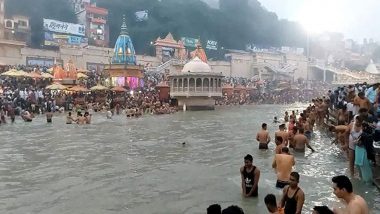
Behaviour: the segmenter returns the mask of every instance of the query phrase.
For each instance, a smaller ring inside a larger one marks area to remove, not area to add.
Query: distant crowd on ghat
[[[13,121],[15,115],[20,115],[26,121],[31,121],[36,114],[42,114],[46,112],[61,113],[65,111],[82,112],[86,112],[90,115],[94,112],[102,111],[112,115],[124,113],[137,117],[146,114],[169,114],[178,111],[175,102],[170,99],[166,100],[160,99],[156,88],[157,84],[167,79],[166,75],[158,73],[144,72],[144,86],[133,91],[124,88],[125,92],[114,92],[110,91],[101,93],[97,91],[95,92],[70,92],[62,90],[48,90],[44,87],[52,83],[52,79],[44,79],[36,80],[32,78],[17,78],[0,76],[0,114],[3,118],[2,123],[6,123],[6,115]],[[223,79],[224,84],[233,88],[242,87],[239,91],[234,90],[232,93],[223,93],[222,97],[216,100],[216,105],[234,105],[257,104],[282,104],[298,102],[306,102],[310,97],[318,95],[322,91],[318,90],[303,90],[306,86],[298,83],[297,86],[279,88],[277,81],[267,82],[244,78],[234,78],[232,77]],[[90,88],[100,83],[104,83],[105,80],[101,73],[93,72],[87,72],[87,79],[81,79],[79,83],[86,88]],[[46,73],[50,71],[47,67],[31,66],[4,66],[0,74],[10,69],[22,70],[26,72],[35,72]]]

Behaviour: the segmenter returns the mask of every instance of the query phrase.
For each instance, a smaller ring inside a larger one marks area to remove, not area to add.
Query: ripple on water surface
[[[100,213],[187,214],[204,213],[206,208],[213,203],[219,203],[224,207],[233,204],[241,205],[247,213],[267,213],[263,199],[267,193],[273,193],[280,197],[281,191],[274,188],[276,177],[271,167],[274,145],[270,145],[270,151],[258,151],[254,137],[262,122],[267,122],[272,136],[278,124],[271,124],[274,116],[281,118],[281,112],[299,109],[303,106],[287,106],[264,105],[229,108],[223,108],[210,112],[189,112],[158,116],[147,116],[142,118],[126,120],[123,116],[116,116],[111,120],[107,120],[104,115],[95,115],[91,126],[65,125],[64,117],[55,117],[52,124],[46,124],[44,116],[37,118],[31,123],[18,122],[0,127],[2,143],[0,150],[0,213],[35,213],[50,214],[81,213],[85,214]],[[307,195],[303,213],[307,213],[316,205],[337,205],[337,201],[332,193],[331,177],[346,173],[347,168],[345,155],[337,148],[331,146],[331,141],[327,135],[316,130],[312,146],[318,151],[314,154],[307,151],[305,155],[296,155],[296,170],[301,173],[300,185]],[[239,168],[243,163],[243,157],[250,152],[254,157],[254,164],[261,169],[259,197],[255,199],[245,199],[241,198]],[[380,196],[376,188],[354,181],[355,189],[366,198],[374,213],[380,212]]]

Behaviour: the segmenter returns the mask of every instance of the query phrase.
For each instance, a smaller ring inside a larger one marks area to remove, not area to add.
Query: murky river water
[[[267,193],[275,193],[279,198],[281,191],[274,188],[276,176],[271,167],[274,145],[270,146],[270,151],[259,151],[254,137],[262,122],[268,122],[272,136],[277,127],[271,123],[273,117],[287,110],[294,110],[296,106],[291,107],[267,105],[219,109],[212,112],[188,112],[171,115],[153,116],[127,120],[121,116],[108,120],[102,115],[94,115],[93,124],[87,126],[65,125],[63,117],[55,117],[52,124],[46,124],[44,117],[37,118],[31,123],[18,122],[0,127],[0,213],[13,213],[70,214],[74,213],[89,214],[127,213],[136,214],[190,214],[205,213],[208,205],[219,202],[223,207],[234,204],[243,207],[246,213],[267,213],[263,199]],[[318,152],[313,154],[308,151],[305,156],[296,156],[296,169],[301,175],[300,185],[307,195],[303,213],[309,213],[314,205],[338,206],[337,201],[332,193],[331,176],[345,173],[347,166],[344,156],[337,148],[329,146],[332,141],[318,131],[312,144]],[[254,155],[254,164],[260,168],[261,174],[258,199],[242,199],[241,194],[239,168],[243,163],[243,158],[248,152]],[[380,213],[380,194],[376,188],[355,182],[355,190],[365,197],[374,213]],[[187,142],[184,147],[181,142]]]

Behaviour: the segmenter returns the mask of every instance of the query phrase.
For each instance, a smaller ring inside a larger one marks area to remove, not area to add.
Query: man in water
[[[240,168],[242,187],[242,193],[244,197],[257,197],[258,195],[258,186],[260,175],[260,171],[256,166],[252,165],[253,159],[253,157],[249,154],[244,157],[244,161],[245,165]]]
[[[275,139],[276,148],[275,149],[275,154],[281,154],[282,148],[284,147],[283,140],[281,136],[277,136]]]
[[[313,213],[311,214],[334,214],[334,212],[330,210],[327,206],[315,206],[313,209]]]
[[[70,111],[66,117],[66,124],[72,124],[73,121],[75,121],[73,117],[72,118],[72,114]]]
[[[244,211],[242,210],[243,209],[235,205],[231,205],[233,206],[230,206],[226,208],[222,211],[222,214],[244,214]]]
[[[290,184],[283,189],[283,196],[280,203],[282,208],[284,208],[285,214],[301,214],[303,205],[305,200],[305,196],[303,191],[302,189],[298,187],[299,181],[299,177],[300,179],[299,173],[295,172],[292,172],[290,176]]]
[[[275,133],[275,137],[279,136],[282,137],[283,141],[282,143],[286,146],[288,145],[288,134],[285,130],[285,124],[281,124],[280,126],[279,124],[279,131],[276,131]]]
[[[274,214],[282,214],[284,213],[282,208],[278,208],[277,205],[277,203],[275,195],[271,194],[268,194],[264,199],[264,201],[269,212],[269,213]]]
[[[285,111],[284,121],[287,122],[289,122],[289,115],[287,111]]]
[[[274,117],[274,119],[273,123],[279,123],[279,121],[277,117]]]
[[[301,128],[298,131],[298,135],[297,133],[294,137],[294,151],[299,152],[305,152],[305,146],[307,146],[313,152],[315,152],[315,150],[310,146],[309,141],[305,135],[304,134],[304,130],[305,129]]]
[[[268,124],[264,123],[262,125],[262,130],[259,131],[256,136],[256,139],[259,143],[259,149],[268,149],[268,145],[271,139],[270,138],[269,132],[267,130],[267,125]]]
[[[46,114],[47,122],[48,123],[52,123],[52,120],[53,114],[51,110],[52,109],[48,109]]]
[[[207,214],[221,214],[221,206],[218,204],[214,204],[210,205],[207,209]]]
[[[360,196],[353,193],[353,188],[352,184],[350,180],[347,176],[342,175],[340,176],[336,176],[332,178],[334,192],[333,192],[339,199],[343,199],[347,204],[346,208],[344,209],[334,209],[334,213],[339,214],[368,214],[369,210],[366,201]]]
[[[290,183],[289,181],[292,168],[295,164],[295,161],[294,156],[289,153],[289,148],[287,147],[283,147],[282,150],[281,154],[276,154],[273,161],[272,166],[276,171],[277,173],[277,178],[276,187],[279,188],[283,188]]]

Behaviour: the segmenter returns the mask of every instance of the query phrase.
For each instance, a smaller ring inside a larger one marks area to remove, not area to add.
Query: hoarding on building
[[[196,44],[200,41],[198,39],[186,37],[182,37],[181,40],[183,42],[185,47],[189,47],[194,48],[198,45]]]
[[[57,47],[64,46],[72,46],[83,47],[88,46],[88,39],[84,37],[78,37],[78,36],[62,34],[50,32],[45,32],[45,38],[44,45],[47,46],[53,46]]]
[[[143,10],[145,11],[139,11],[135,13],[136,21],[138,22],[147,21],[149,16],[148,14],[148,10]]]
[[[58,20],[47,19],[43,19],[43,23],[44,31],[56,32],[57,33],[69,34],[79,36],[85,36],[85,26],[80,24],[76,24],[58,21]]]
[[[63,64],[62,61],[63,60],[57,60],[53,58],[34,57],[33,57],[26,57],[26,65],[30,66],[34,66],[47,67],[49,68],[56,64]]]
[[[217,41],[209,40],[207,42],[206,49],[214,50],[218,50]]]

